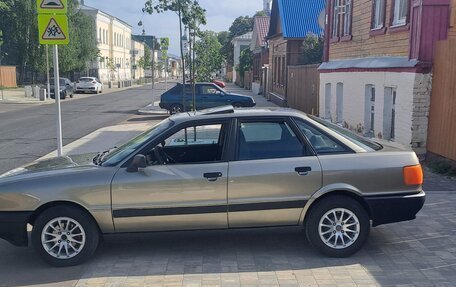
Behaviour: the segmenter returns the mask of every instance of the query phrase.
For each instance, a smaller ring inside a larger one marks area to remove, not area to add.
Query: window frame
[[[385,34],[386,30],[386,0],[373,0],[372,4],[371,25],[371,33],[369,34],[374,35]],[[382,11],[383,15],[382,15],[377,18],[381,21],[381,25],[376,25],[377,12],[381,11]],[[383,4],[378,7],[377,6],[377,3],[381,1],[382,3]],[[380,10],[378,11],[377,10],[377,8]]]
[[[330,42],[332,43],[339,42],[352,41],[353,13],[353,0],[332,0],[330,9],[331,15],[331,29]],[[339,7],[343,7],[344,12],[343,13],[339,11]],[[350,10],[347,12],[348,8]]]
[[[410,21],[411,0],[393,0],[390,13],[390,25],[389,30],[390,32],[401,31],[408,28]],[[395,22],[397,14],[398,13],[400,8],[400,4],[397,4],[401,2],[402,1],[407,1],[407,9],[405,19],[403,22]],[[398,9],[397,11],[395,10]]]
[[[120,168],[128,168],[136,155],[145,155],[149,151],[171,136],[183,129],[188,128],[194,126],[198,126],[220,124],[222,125],[222,130],[225,126],[226,131],[223,140],[224,144],[222,152],[221,160],[216,162],[187,163],[181,163],[176,165],[184,165],[205,164],[222,163],[227,162],[230,160],[232,153],[232,144],[231,142],[233,137],[229,135],[233,132],[233,119],[229,118],[214,118],[216,119],[198,120],[192,120],[177,124],[173,125],[170,129],[150,141],[131,154],[129,157],[124,159],[120,164]]]
[[[308,151],[308,154],[304,154],[300,157],[290,157],[292,158],[296,158],[316,156],[316,154],[313,148],[292,119],[291,117],[283,116],[263,116],[259,117],[240,117],[236,118],[232,126],[234,130],[231,137],[232,141],[230,142],[232,150],[230,161],[236,161],[234,162],[245,161],[270,160],[274,159],[261,159],[239,160],[239,144],[241,123],[250,122],[285,122],[293,132],[304,149]],[[275,160],[282,159],[287,159],[285,158],[274,158]]]
[[[292,119],[295,125],[302,137],[304,137],[306,141],[310,146],[316,156],[320,157],[321,156],[336,155],[349,154],[353,154],[357,153],[354,150],[338,139],[332,136],[314,124],[310,121],[306,119],[297,117],[293,117]],[[314,149],[315,148],[311,145],[310,141],[304,133],[299,127],[297,122],[300,121],[318,131],[322,134],[326,136],[339,145],[343,147],[347,151],[342,152],[320,153]]]

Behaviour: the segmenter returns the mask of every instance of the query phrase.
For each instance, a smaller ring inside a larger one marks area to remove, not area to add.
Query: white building
[[[241,53],[244,50],[250,49],[250,46],[252,39],[253,32],[249,32],[243,35],[233,38],[232,43],[234,47],[234,57],[233,78],[233,83],[235,83],[238,78],[238,74],[237,70],[239,66]]]
[[[91,64],[91,68],[102,82],[125,80],[132,80],[131,51],[131,41],[132,27],[127,23],[98,9],[84,5],[84,1],[81,1],[81,11],[94,19],[96,28],[98,49],[100,50],[100,57]]]
[[[132,78],[135,80],[139,80],[145,77],[144,73],[144,69],[140,64],[140,59],[144,57],[145,53],[145,43],[133,40],[131,42],[131,60],[132,74]]]

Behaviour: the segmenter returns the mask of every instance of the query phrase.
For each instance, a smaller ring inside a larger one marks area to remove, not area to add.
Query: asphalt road
[[[0,104],[0,174],[33,161],[57,149],[56,138],[56,110],[55,105],[24,106],[16,105],[12,106]],[[153,97],[151,85],[113,93],[81,98],[72,100],[62,101],[62,111],[63,145],[68,144],[102,127],[117,124],[135,116],[137,110],[153,102],[164,90],[164,84],[157,84]]]

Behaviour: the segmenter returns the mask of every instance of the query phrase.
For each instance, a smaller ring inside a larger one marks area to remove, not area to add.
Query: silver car
[[[28,246],[27,223],[32,226],[31,243],[42,258],[52,265],[67,266],[79,264],[92,256],[103,234],[176,230],[217,229],[277,226],[295,226],[304,229],[310,243],[325,255],[333,257],[346,257],[362,248],[372,226],[414,219],[425,202],[425,194],[422,189],[423,173],[415,152],[397,150],[382,146],[321,120],[291,109],[237,109],[224,107],[195,113],[182,113],[169,118],[122,146],[99,154],[64,157],[41,161],[9,172],[0,177],[0,237],[18,246]]]

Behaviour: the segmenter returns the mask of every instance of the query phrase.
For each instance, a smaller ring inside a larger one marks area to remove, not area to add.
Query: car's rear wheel
[[[310,243],[322,253],[330,257],[346,257],[355,253],[361,249],[367,239],[370,229],[370,223],[368,214],[364,207],[354,199],[344,196],[329,196],[318,203],[310,209],[307,219],[305,228],[307,237]]]
[[[169,111],[171,115],[178,114],[176,113],[181,113],[183,110],[183,106],[179,104],[175,104],[171,106]]]
[[[86,212],[74,207],[68,206],[57,206],[46,210],[38,216],[34,223],[32,234],[32,244],[39,255],[48,263],[54,266],[61,267],[72,266],[80,264],[87,260],[93,255],[97,248],[99,241],[99,231],[97,226],[93,219]]]

